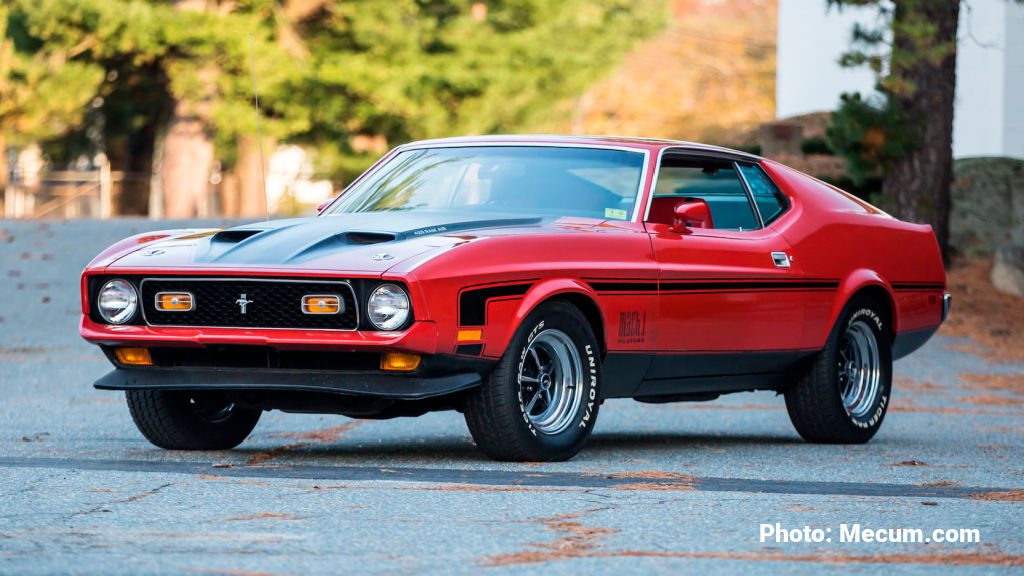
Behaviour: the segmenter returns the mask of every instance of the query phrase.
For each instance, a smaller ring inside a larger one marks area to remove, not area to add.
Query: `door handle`
[[[781,268],[790,268],[790,257],[784,252],[772,252],[771,256],[776,267]]]

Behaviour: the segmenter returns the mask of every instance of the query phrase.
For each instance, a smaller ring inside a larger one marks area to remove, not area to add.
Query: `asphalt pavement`
[[[460,414],[452,412],[385,421],[364,421],[335,416],[266,413],[250,438],[235,451],[169,452],[150,446],[135,429],[121,393],[96,391],[90,384],[110,369],[101,352],[78,337],[79,273],[94,254],[122,236],[169,226],[144,220],[0,223],[0,574],[119,574],[550,573],[892,573],[1024,573],[1024,404],[1009,392],[988,391],[983,402],[965,382],[1001,375],[1019,379],[1024,365],[992,361],[972,341],[940,337],[897,365],[892,407],[878,436],[866,446],[822,446],[803,443],[791,427],[781,397],[766,392],[734,394],[709,403],[649,405],[621,399],[605,403],[588,448],[570,462],[535,465],[494,463],[476,451]],[[919,529],[929,543],[864,542],[865,530]],[[936,542],[934,530],[976,530],[980,543]],[[828,542],[784,542],[767,533],[778,524],[790,537],[821,534]],[[855,526],[860,525],[861,542],[850,542]]]

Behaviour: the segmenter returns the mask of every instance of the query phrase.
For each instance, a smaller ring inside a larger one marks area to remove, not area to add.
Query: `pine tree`
[[[845,66],[868,66],[878,75],[877,96],[865,98],[859,94],[844,95],[827,133],[830,145],[849,160],[852,176],[859,178],[869,171],[880,169],[884,176],[882,195],[896,217],[909,221],[931,224],[945,258],[949,256],[949,217],[952,176],[952,132],[956,75],[956,45],[960,0],[827,0],[832,6],[869,6],[879,11],[883,24],[876,28],[856,27],[853,33],[853,47],[840,61]]]

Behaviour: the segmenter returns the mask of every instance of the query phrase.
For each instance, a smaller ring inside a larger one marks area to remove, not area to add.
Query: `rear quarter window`
[[[782,214],[789,205],[779,189],[761,168],[756,165],[739,165],[740,170],[744,177],[763,220],[766,225]]]

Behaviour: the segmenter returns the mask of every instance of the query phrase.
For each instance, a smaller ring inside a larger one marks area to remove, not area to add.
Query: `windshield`
[[[579,216],[606,219],[631,220],[641,178],[644,156],[643,152],[595,148],[520,146],[480,146],[414,149],[400,152],[379,169],[352,187],[328,210],[328,214],[390,211],[436,211],[491,212],[559,216]]]

